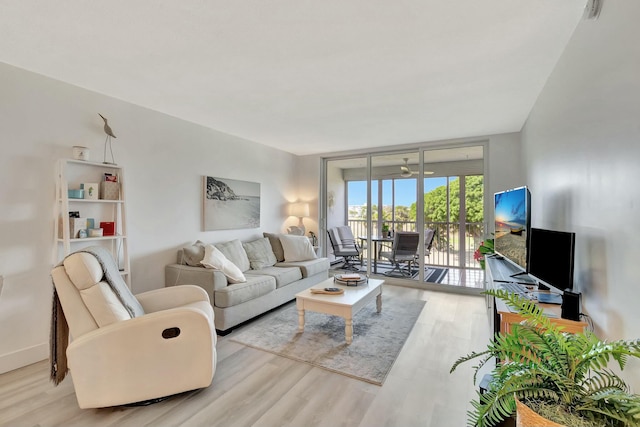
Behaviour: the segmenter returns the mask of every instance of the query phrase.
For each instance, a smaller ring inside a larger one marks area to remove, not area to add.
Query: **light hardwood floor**
[[[78,409],[70,377],[55,388],[48,380],[48,362],[44,361],[0,375],[0,426],[284,426],[411,426],[432,427],[465,426],[466,412],[477,388],[473,385],[471,362],[449,375],[451,364],[460,356],[484,348],[490,335],[483,297],[451,294],[386,285],[383,294],[427,300],[425,307],[386,380],[382,386],[377,386],[238,344],[230,340],[234,336],[219,337],[217,370],[211,386],[203,390],[177,395],[157,404],[141,407],[120,407],[91,410]]]

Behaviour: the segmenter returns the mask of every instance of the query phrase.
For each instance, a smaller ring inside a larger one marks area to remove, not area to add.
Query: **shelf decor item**
[[[104,157],[103,164],[116,164],[114,158],[111,143],[111,139],[116,137],[111,128],[108,124],[108,119],[98,113],[98,114],[102,119],[104,123],[103,129],[106,135],[104,149]],[[107,162],[107,145],[109,146],[109,150],[111,155],[111,162]]]
[[[79,186],[84,190],[83,198],[85,199],[92,200],[98,200],[99,198],[98,183],[83,183]]]
[[[103,229],[101,228],[90,228],[92,229],[88,229],[88,236],[91,237],[102,237],[103,235]]]
[[[120,196],[120,184],[117,182],[104,181],[100,183],[100,198],[104,200],[118,200]]]
[[[69,218],[70,234],[70,238],[80,238],[80,231],[84,229],[86,234],[87,222],[87,218]]]
[[[68,192],[68,197],[71,199],[83,199],[84,197],[84,190],[82,189],[69,189]]]
[[[88,161],[89,159],[90,150],[86,147],[82,146],[73,146],[73,158],[77,160]]]
[[[114,236],[115,234],[115,222],[100,222],[100,227],[103,231],[103,236]]]

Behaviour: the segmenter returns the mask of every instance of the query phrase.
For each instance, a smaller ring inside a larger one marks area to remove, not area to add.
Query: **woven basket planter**
[[[545,418],[539,415],[528,407],[528,406],[521,402],[516,398],[516,427],[567,427],[563,425],[556,423]]]

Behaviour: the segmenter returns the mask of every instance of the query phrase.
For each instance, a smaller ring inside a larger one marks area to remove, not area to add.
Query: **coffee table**
[[[353,316],[359,312],[367,303],[376,300],[377,312],[381,312],[382,306],[381,296],[384,280],[374,279],[369,279],[367,284],[355,286],[350,286],[340,285],[334,282],[333,277],[313,286],[316,289],[323,289],[329,287],[334,287],[344,289],[344,293],[335,295],[327,294],[312,294],[310,289],[305,290],[296,294],[296,305],[298,312],[299,323],[298,328],[299,332],[304,332],[305,316],[306,310],[343,317],[345,320],[345,336],[347,344],[351,344],[353,339]]]

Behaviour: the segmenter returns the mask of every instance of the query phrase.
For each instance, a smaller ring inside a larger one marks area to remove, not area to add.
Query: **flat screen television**
[[[526,271],[527,269],[527,260],[528,238],[529,234],[531,213],[530,214],[531,197],[528,187],[524,186],[504,191],[495,193],[494,198],[495,231],[494,238],[494,248],[497,253]]]
[[[551,286],[560,291],[569,290],[573,290],[574,264],[575,240],[575,233],[541,229],[532,227],[530,231],[530,235],[528,269],[528,274],[541,282],[546,286]]]

